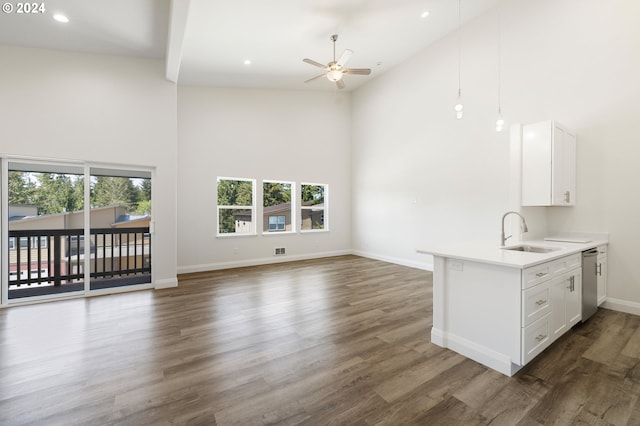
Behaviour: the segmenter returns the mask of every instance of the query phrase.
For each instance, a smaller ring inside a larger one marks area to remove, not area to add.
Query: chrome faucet
[[[523,233],[529,232],[528,231],[528,230],[525,219],[521,214],[515,211],[510,211],[506,213],[505,213],[502,218],[501,239],[501,246],[505,246],[506,240],[512,236],[512,235],[505,237],[505,219],[509,214],[513,214],[518,215],[521,219],[521,229]]]

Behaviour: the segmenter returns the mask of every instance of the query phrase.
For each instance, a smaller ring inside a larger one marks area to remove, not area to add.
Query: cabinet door
[[[545,121],[536,123],[528,124],[523,126],[522,143],[522,206],[542,206],[551,205],[552,199],[551,195],[552,181],[552,121]]]
[[[566,315],[567,329],[570,328],[581,320],[582,316],[582,287],[581,270],[577,269],[567,275],[568,285],[565,286],[565,303],[566,309],[565,311]]]
[[[576,140],[576,136],[559,125],[554,123],[553,127],[552,146],[552,205],[575,205]]]
[[[549,326],[552,340],[556,339],[567,331],[565,296],[565,290],[569,283],[569,278],[565,275],[564,275],[551,279],[550,301],[551,307],[551,311],[549,319]]]
[[[607,255],[601,256],[599,254],[597,262],[597,267],[596,271],[597,275],[597,302],[599,307],[606,299],[607,295]]]

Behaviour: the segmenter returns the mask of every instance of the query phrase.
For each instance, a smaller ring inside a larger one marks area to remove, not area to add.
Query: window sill
[[[328,233],[329,231],[329,229],[316,229],[314,230],[301,230],[300,233],[302,234],[306,234],[323,233]]]
[[[223,239],[232,238],[242,238],[251,237],[255,237],[258,235],[255,233],[237,233],[239,234],[233,233],[230,233],[226,234],[218,234],[214,237]]]
[[[294,235],[298,232],[294,231],[274,231],[272,232],[264,232],[260,235],[271,237],[273,236],[286,235]]]

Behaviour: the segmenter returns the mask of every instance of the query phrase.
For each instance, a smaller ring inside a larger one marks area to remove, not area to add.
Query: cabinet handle
[[[546,338],[547,336],[548,335],[543,335],[541,334],[535,337],[535,339],[539,342],[540,342]]]
[[[566,191],[564,194],[565,198],[565,202],[568,203],[570,202],[570,191]]]
[[[547,300],[544,300],[540,299],[535,302],[538,306],[543,305],[547,303]]]
[[[539,278],[544,276],[548,274],[544,272],[540,272],[536,274],[536,278],[537,277]]]
[[[596,265],[596,273],[598,276],[602,276],[602,263],[600,263]]]

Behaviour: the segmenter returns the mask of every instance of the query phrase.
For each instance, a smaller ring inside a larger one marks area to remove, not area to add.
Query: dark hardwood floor
[[[119,424],[284,425],[488,425],[611,425],[640,424],[640,317],[602,309],[586,323],[577,326],[511,379],[429,342],[432,313],[431,273],[350,255],[317,260],[213,272],[182,277],[178,288],[55,302],[0,310],[0,424],[83,425]]]

